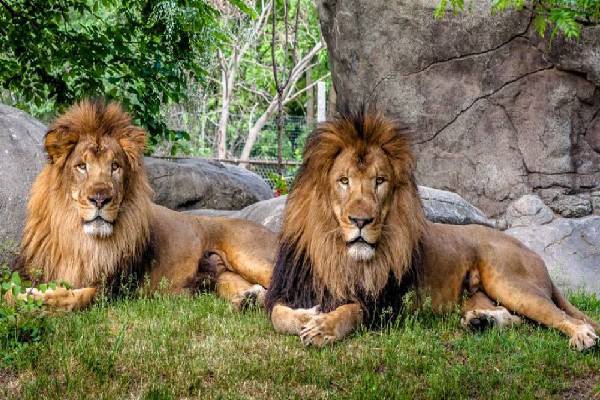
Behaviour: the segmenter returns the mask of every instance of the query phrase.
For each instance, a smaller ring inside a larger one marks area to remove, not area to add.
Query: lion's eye
[[[81,173],[85,173],[87,170],[87,165],[85,163],[81,163],[76,166],[77,170]]]
[[[384,183],[387,180],[383,177],[377,177],[376,180],[376,185],[378,186]]]
[[[344,185],[348,185],[349,184],[349,180],[348,178],[344,176],[339,179],[339,182]]]
[[[113,172],[119,169],[120,167],[118,163],[114,162],[113,162],[111,166],[111,168]]]

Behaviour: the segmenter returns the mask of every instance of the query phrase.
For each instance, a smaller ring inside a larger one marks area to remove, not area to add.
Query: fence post
[[[327,104],[326,95],[326,82],[318,82],[317,85],[317,122],[319,123],[325,121],[327,117],[326,110],[326,102]]]

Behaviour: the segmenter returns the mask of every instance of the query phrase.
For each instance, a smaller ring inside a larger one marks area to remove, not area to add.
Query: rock
[[[431,188],[419,186],[419,191],[427,217],[430,221],[451,224],[480,224],[490,226],[494,225],[493,221],[488,220],[482,212],[467,202],[457,194]],[[287,196],[281,196],[268,200],[262,201],[235,212],[216,210],[194,210],[189,212],[198,215],[223,216],[233,218],[247,219],[262,224],[274,232],[280,232],[283,221],[283,213]]]
[[[251,205],[241,210],[235,211],[216,210],[206,209],[192,210],[188,212],[197,215],[220,216],[250,220],[263,225],[275,233],[281,230],[283,222],[283,212],[286,204],[287,196],[280,196],[270,199],[261,201]]]
[[[172,209],[181,210],[200,208],[207,208],[227,210],[238,210],[258,201],[271,198],[273,194],[267,183],[259,176],[243,168],[212,161],[199,159],[175,159],[171,161],[164,159],[145,157],[145,164],[151,185],[155,192],[154,202]]]
[[[414,134],[418,181],[426,185],[456,192],[490,216],[500,215],[513,200],[544,188],[565,188],[572,192],[589,192],[600,189],[600,27],[585,27],[581,43],[563,40],[549,44],[538,39],[533,30],[530,10],[514,11],[490,14],[491,0],[471,3],[470,11],[454,16],[451,12],[443,19],[433,19],[433,11],[439,0],[402,1],[398,0],[318,0],[323,35],[327,43],[339,110],[348,105],[355,108],[366,103],[403,122]]]
[[[546,53],[554,64],[560,69],[574,71],[577,73],[585,74],[587,79],[600,86],[600,54],[598,50],[600,47],[600,26],[597,25],[583,26],[579,40],[570,40],[561,35],[553,39],[552,46],[546,46],[547,42],[541,39],[536,35],[531,35],[531,41],[540,43],[538,47]]]
[[[594,214],[599,215],[600,215],[600,191],[596,191],[591,194],[591,200],[593,211]]]
[[[419,192],[427,217],[430,221],[435,222],[459,225],[472,224],[479,224],[493,227],[495,224],[486,217],[480,210],[469,203],[459,195],[455,193],[423,186],[419,186]]]
[[[589,195],[568,195],[560,194],[548,204],[555,212],[562,215],[563,217],[574,218],[586,216],[592,213],[592,204]]]
[[[536,195],[525,195],[508,206],[505,217],[506,221],[508,227],[526,226],[533,225],[542,225],[548,223],[554,219],[554,215],[551,209]]]
[[[9,261],[14,257],[24,226],[27,200],[32,183],[46,161],[43,149],[43,138],[47,128],[41,123],[27,114],[14,108],[0,104],[0,215],[2,219],[0,226],[0,263]]]
[[[593,292],[600,294],[600,216],[591,216],[583,218],[557,218],[546,225],[534,225],[522,227],[513,227],[505,232],[520,240],[543,257],[553,280],[561,290],[581,290]]]

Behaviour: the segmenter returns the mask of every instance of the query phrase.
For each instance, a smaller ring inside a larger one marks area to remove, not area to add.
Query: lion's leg
[[[313,345],[319,347],[338,341],[344,338],[353,331],[361,324],[363,319],[361,305],[354,303],[341,306],[328,313],[321,313],[311,317],[309,321],[303,326],[300,335],[303,344],[307,345]]]
[[[492,326],[496,326],[500,328],[509,327],[523,322],[518,316],[513,315],[504,307],[495,305],[490,298],[483,292],[478,291],[466,299],[462,308],[463,315],[461,319],[461,325],[466,328],[475,329],[483,329]]]
[[[484,283],[488,292],[502,304],[512,311],[529,318],[537,322],[557,329],[570,337],[570,345],[581,351],[594,346],[598,338],[592,325],[582,320],[574,318],[559,308],[546,293],[532,284],[524,281],[514,282],[498,277],[492,282]]]
[[[28,296],[32,296],[35,299],[41,299],[48,308],[53,311],[62,311],[67,312],[79,310],[87,307],[93,300],[97,292],[97,288],[68,289],[60,287],[55,289],[48,289],[42,293],[39,289],[27,288],[25,293],[19,294],[18,299],[26,300]],[[7,298],[10,302],[12,300]]]
[[[260,285],[264,288],[268,288],[270,283],[273,270],[273,262],[272,258],[262,257],[259,254],[237,250],[238,251],[226,253],[228,264],[233,271],[243,277],[247,281],[251,283]]]
[[[218,247],[222,254],[224,254],[227,263],[232,271],[240,275],[247,281],[253,284],[258,284],[266,288],[269,286],[273,270],[275,254],[277,249],[277,237],[274,233],[259,225],[245,221],[232,219],[225,222],[227,223],[220,223],[218,231],[222,238]]]
[[[273,308],[271,314],[271,321],[276,332],[293,335],[300,335],[302,329],[311,319],[313,317],[319,314],[319,306],[308,309],[301,308],[293,309],[287,306],[280,304],[276,304]]]
[[[264,304],[264,300],[266,292],[265,288],[258,284],[252,284],[241,276],[233,272],[227,271],[218,275],[216,285],[216,291],[219,296],[228,300],[233,303],[236,308],[241,309],[257,304],[260,305]]]

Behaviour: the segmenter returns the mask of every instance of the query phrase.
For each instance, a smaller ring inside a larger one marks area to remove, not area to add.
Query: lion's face
[[[335,160],[329,174],[332,208],[344,238],[349,256],[358,261],[366,261],[371,259],[375,254],[384,224],[390,208],[391,196],[390,179],[392,179],[393,170],[387,156],[381,148],[371,147],[364,155],[360,156],[353,150],[347,149],[341,152]]]
[[[85,101],[74,106],[54,122],[45,136],[44,145],[49,158],[49,168],[56,173],[57,184],[56,188],[64,192],[66,200],[71,202],[84,233],[98,239],[107,238],[111,236],[123,205],[136,194],[127,186],[141,181],[137,178],[145,145],[145,131],[132,125],[129,116],[115,103],[107,104]]]
[[[123,197],[127,168],[127,157],[117,141],[110,137],[102,137],[101,141],[91,140],[83,140],[76,145],[66,165],[65,172],[68,176],[70,183],[70,193],[82,224],[82,228],[86,234],[100,238],[109,237],[113,231],[113,226],[117,218]]]

